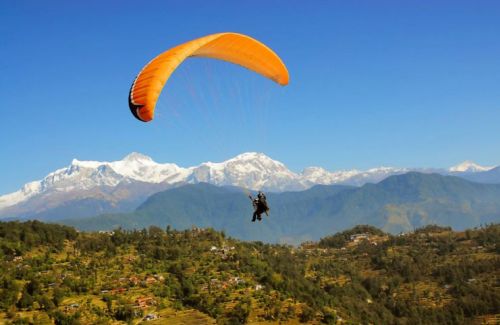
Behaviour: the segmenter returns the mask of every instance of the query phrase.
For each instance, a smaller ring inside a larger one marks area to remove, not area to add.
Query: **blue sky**
[[[221,161],[248,150],[262,152],[298,171],[307,166],[318,165],[331,170],[384,166],[419,167],[446,167],[468,159],[487,165],[500,165],[500,2],[492,1],[259,1],[37,1],[1,1],[0,7],[0,94],[2,99],[0,127],[0,194],[16,190],[26,182],[44,177],[49,172],[69,164],[74,157],[83,160],[117,160],[133,151],[143,152],[160,162],[174,162],[182,166],[196,165],[204,161]],[[127,96],[131,82],[145,63],[168,48],[200,36],[223,31],[232,31],[247,34],[265,43],[280,55],[290,71],[290,86],[281,87],[245,69],[215,60],[193,59],[186,61],[172,76],[160,97],[155,121],[143,124],[132,118],[127,105]]]

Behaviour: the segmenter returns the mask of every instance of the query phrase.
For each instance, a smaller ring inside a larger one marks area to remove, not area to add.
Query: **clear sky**
[[[243,1],[8,1],[0,1],[0,94],[2,100],[0,126],[0,195],[16,190],[29,181],[40,179],[53,170],[69,165],[73,158],[84,160],[117,160],[134,150],[149,155],[159,162],[174,162],[185,167],[208,161],[221,161],[247,151],[259,151],[283,162],[295,172],[313,164],[331,170],[385,166],[414,167],[447,167],[468,159],[484,165],[500,165],[500,1],[275,1],[265,0]],[[139,123],[129,112],[127,98],[130,85],[144,64],[166,49],[197,37],[224,31],[245,33],[265,43],[281,56],[290,71],[290,84],[285,88],[238,66],[207,59],[189,59],[173,74],[159,99],[156,118],[150,123]]]

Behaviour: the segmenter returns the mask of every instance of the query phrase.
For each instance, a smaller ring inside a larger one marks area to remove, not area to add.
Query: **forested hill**
[[[238,241],[211,229],[195,228],[183,231],[153,227],[141,230],[94,233],[77,232],[72,228],[33,221],[0,223],[0,324],[121,324],[152,320],[151,324],[189,324],[298,323],[329,324],[346,323],[399,324],[470,324],[497,323],[500,319],[500,291],[497,280],[500,275],[500,225],[491,225],[484,228],[457,232],[439,226],[429,226],[405,235],[393,236],[370,226],[359,226],[324,238],[317,242],[304,243],[299,247]]]
[[[119,226],[129,229],[146,227],[153,224],[162,227],[169,225],[177,229],[185,229],[192,226],[209,227],[225,231],[232,236],[246,240],[260,240],[266,242],[278,242],[299,243],[305,240],[317,240],[322,236],[360,224],[369,224],[393,233],[408,231],[430,224],[446,225],[458,230],[500,220],[500,185],[475,183],[456,177],[412,172],[402,175],[392,176],[377,184],[367,184],[361,187],[335,186],[317,186],[303,192],[268,193],[268,201],[271,207],[270,217],[257,225],[250,222],[252,211],[252,207],[245,192],[234,188],[227,188],[204,184],[189,185],[161,192],[152,196],[133,213],[125,214],[108,214],[90,218],[64,221],[65,224],[71,225],[83,230],[109,230]]]

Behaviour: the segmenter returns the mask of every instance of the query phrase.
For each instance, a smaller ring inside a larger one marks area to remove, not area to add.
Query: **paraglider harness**
[[[258,197],[254,199],[250,194],[249,197],[252,202],[254,209],[253,217],[252,218],[252,222],[254,222],[257,218],[259,221],[263,219],[261,217],[262,213],[265,213],[268,217],[269,215],[269,210],[270,210],[268,206],[266,197],[263,192],[259,192],[257,196]]]

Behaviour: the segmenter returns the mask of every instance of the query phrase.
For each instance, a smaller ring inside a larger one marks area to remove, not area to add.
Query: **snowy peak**
[[[450,168],[449,169],[450,172],[469,172],[467,173],[482,172],[487,171],[492,169],[496,167],[492,166],[482,166],[475,163],[471,161],[468,160]]]
[[[340,180],[340,178],[344,178],[342,176],[343,172],[333,173],[321,167],[317,167],[313,166],[314,167],[308,167],[304,169],[300,175],[303,180],[311,184],[328,184],[334,182],[334,179]]]
[[[25,184],[20,190],[15,192],[1,196],[0,197],[0,209],[10,206],[14,205],[27,199],[41,192],[41,182],[36,181]]]
[[[123,158],[122,161],[132,162],[147,163],[154,163],[153,159],[150,157],[136,152],[132,152]]]
[[[128,183],[135,181],[156,184],[164,182],[175,183],[184,181],[189,173],[187,169],[181,168],[174,164],[159,164],[153,161],[150,157],[137,153],[131,153],[122,160],[112,162],[84,161],[73,159],[70,165],[64,168],[59,169],[49,174],[41,180],[32,182],[25,185],[18,191],[0,197],[0,209],[18,204],[40,194],[69,192],[79,192],[92,190],[101,187],[114,187],[123,182]]]
[[[305,177],[320,177],[325,175],[329,173],[327,170],[321,167],[311,166],[313,167],[308,167],[303,170],[301,174]]]
[[[231,159],[229,159],[229,161],[234,160],[250,160],[259,159],[272,160],[272,159],[263,153],[255,152],[247,152],[238,155]]]
[[[265,162],[273,164],[284,165],[280,162],[274,160],[269,157],[263,153],[253,152],[248,152],[246,153],[240,154],[231,159],[230,159],[225,162],[246,161],[256,161]]]
[[[213,172],[226,170],[245,173],[258,172],[268,174],[274,172],[284,172],[291,173],[283,163],[274,160],[264,154],[251,152],[252,153],[245,153],[220,163],[207,162],[203,163],[197,167],[192,167],[193,170],[202,169],[211,169]]]
[[[195,167],[191,168],[192,174],[187,181],[191,183],[208,182],[217,185],[230,185],[244,187],[253,189],[280,190],[284,190],[293,183],[293,187],[304,188],[299,185],[298,176],[286,168],[283,163],[274,160],[262,153],[249,152],[237,156],[233,158],[220,163],[207,162]]]
[[[118,173],[133,180],[149,183],[161,183],[167,181],[175,182],[176,181],[180,181],[186,176],[187,170],[176,165],[168,163],[162,164],[156,162],[150,157],[135,152],[128,155],[122,160],[108,163],[110,167]]]
[[[208,166],[212,168],[219,169],[227,168],[238,169],[248,171],[246,172],[259,171],[264,173],[268,172],[282,170],[288,170],[284,164],[278,161],[274,160],[262,153],[252,152],[241,154],[235,157],[220,163],[213,163],[209,162],[201,164],[200,166]]]
[[[79,167],[88,168],[96,168],[102,164],[103,164],[103,162],[93,161],[81,161],[77,159],[73,159],[71,163],[70,168],[78,169],[77,168]]]
[[[248,168],[252,170],[265,172],[266,173],[272,172],[283,171],[291,173],[284,164],[278,161],[274,160],[262,153],[256,153],[252,152],[239,155],[234,158],[230,159],[223,163],[225,166],[229,166],[239,168]]]

